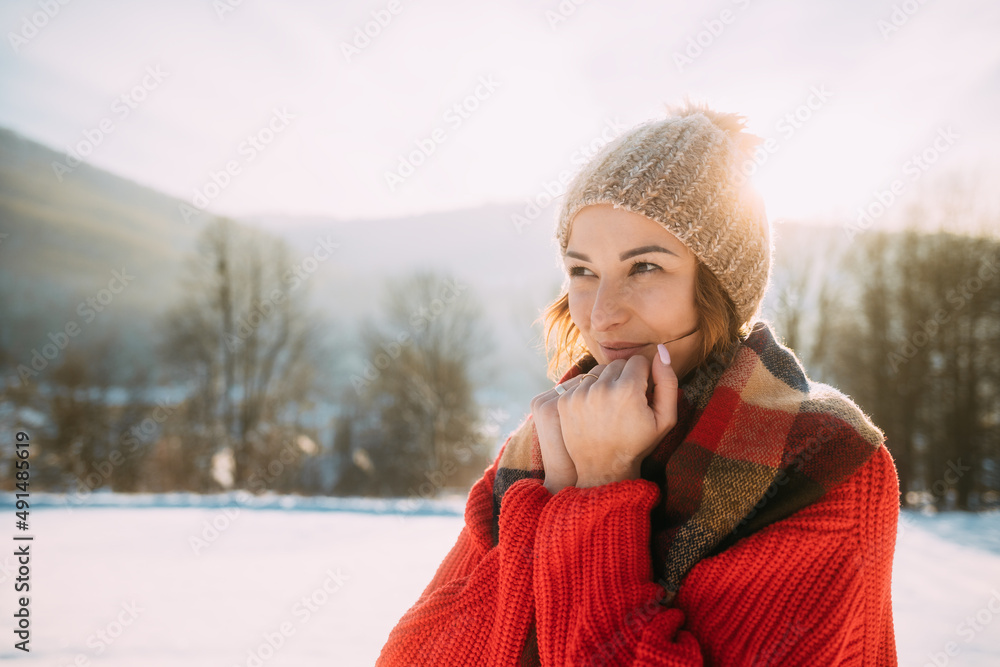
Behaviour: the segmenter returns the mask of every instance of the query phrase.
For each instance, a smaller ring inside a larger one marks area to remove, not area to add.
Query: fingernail
[[[670,356],[668,351],[664,344],[660,343],[662,344],[658,344],[658,349],[660,358],[664,365],[670,365]]]

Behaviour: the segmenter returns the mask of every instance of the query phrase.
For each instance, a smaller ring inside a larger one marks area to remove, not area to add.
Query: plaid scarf
[[[724,356],[713,354],[707,363],[687,374],[678,387],[678,422],[641,464],[641,478],[655,482],[661,488],[660,500],[651,513],[651,545],[656,579],[668,593],[662,602],[670,602],[688,571],[701,559],[715,555],[746,536],[809,505],[865,463],[884,441],[884,435],[849,397],[828,385],[811,381],[793,352],[776,341],[768,324],[761,321]],[[514,482],[527,477],[544,478],[540,448],[530,413],[509,439],[500,459],[494,485],[493,538],[497,541],[502,496]],[[597,361],[588,354],[563,375],[561,382],[593,368]]]

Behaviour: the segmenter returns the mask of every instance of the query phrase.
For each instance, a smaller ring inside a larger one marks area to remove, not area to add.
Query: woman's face
[[[667,342],[690,333],[699,324],[695,305],[696,257],[680,240],[657,223],[639,214],[605,204],[585,206],[574,218],[563,261],[569,280],[568,294],[570,315],[588,348],[599,364],[640,354],[652,363],[659,343],[666,343],[675,373],[681,379],[692,367],[703,335],[700,331],[674,342]]]

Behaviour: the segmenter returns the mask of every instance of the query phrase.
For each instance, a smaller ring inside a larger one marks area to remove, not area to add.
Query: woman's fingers
[[[590,485],[612,473],[624,475],[623,479],[635,474],[636,464],[642,461],[676,422],[677,379],[672,369],[657,356],[653,368],[644,356],[634,355],[627,360],[618,358],[599,370],[597,379],[582,373],[565,384],[570,388],[556,399],[547,398],[547,404],[555,404],[560,418],[561,434],[569,455],[573,462],[580,482]]]
[[[564,391],[559,391],[555,387],[540,395],[540,397],[552,398],[556,398],[587,383],[592,383],[603,377],[607,380],[609,376],[602,375],[607,367],[606,365],[598,365],[588,371],[577,375],[556,386],[561,386]]]
[[[561,383],[560,390],[554,387],[534,397],[531,403],[532,415],[539,440],[545,476],[545,485],[553,493],[566,486],[577,484],[577,471],[576,466],[565,444],[560,419],[559,406],[560,398],[572,393],[579,388],[591,385],[601,378],[607,367],[603,365],[598,365],[586,373],[579,374]],[[611,376],[603,378],[607,381]]]
[[[532,403],[532,415],[539,441],[543,467],[545,471],[545,486],[553,493],[566,486],[576,484],[577,477],[575,465],[566,448],[561,429],[557,404],[558,395],[552,389],[535,397]]]
[[[679,381],[677,376],[671,365],[663,362],[658,354],[652,362],[651,375],[653,383],[653,398],[651,407],[654,413],[657,430],[664,435],[676,425],[677,417],[677,404]]]
[[[584,374],[580,374],[569,379],[557,386],[561,386],[565,391],[560,392],[554,386],[550,391],[556,399],[560,395],[564,394],[569,391],[573,390],[580,386],[585,380],[593,380],[593,378]]]

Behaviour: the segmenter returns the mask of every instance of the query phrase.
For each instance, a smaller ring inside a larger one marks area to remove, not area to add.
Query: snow
[[[60,667],[72,665],[266,667],[324,665],[372,665],[391,628],[422,591],[461,530],[464,497],[438,500],[343,498],[208,496],[188,494],[92,494],[81,505],[60,494],[32,494],[31,527],[31,653],[13,650],[12,627],[14,559],[10,548],[0,558],[0,659],[14,657],[21,663]],[[1000,665],[1000,579],[1000,514],[923,516],[904,511],[900,523],[892,586],[899,665]],[[8,495],[3,507],[13,514]]]

